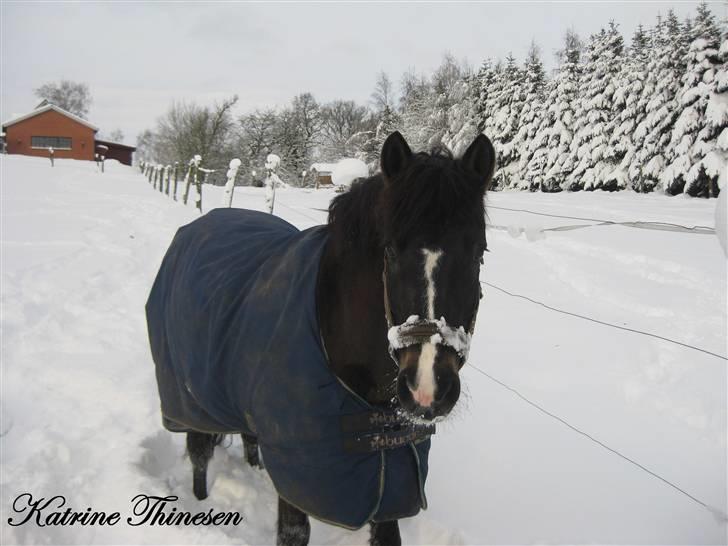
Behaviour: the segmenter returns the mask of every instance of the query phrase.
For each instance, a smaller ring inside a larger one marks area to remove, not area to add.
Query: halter
[[[459,367],[463,366],[467,360],[471,341],[474,330],[479,304],[478,300],[466,332],[463,326],[453,329],[442,316],[439,320],[427,319],[422,319],[415,315],[411,316],[403,323],[395,326],[392,316],[387,277],[388,265],[387,257],[385,251],[383,272],[382,277],[385,315],[388,329],[389,353],[398,368],[399,364],[394,351],[418,344],[430,343],[442,345],[452,348],[458,355],[460,359]]]

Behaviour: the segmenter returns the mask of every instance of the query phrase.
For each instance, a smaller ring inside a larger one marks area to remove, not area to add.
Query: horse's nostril
[[[455,382],[453,376],[449,374],[444,374],[442,375],[438,375],[437,388],[435,394],[435,401],[440,402],[444,399],[452,389]]]
[[[407,387],[412,391],[416,390],[417,383],[416,378],[416,368],[407,368],[400,373],[400,380],[403,378]]]

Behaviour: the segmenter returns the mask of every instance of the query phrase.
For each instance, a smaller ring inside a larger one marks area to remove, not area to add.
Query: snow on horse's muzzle
[[[417,316],[413,315],[400,325],[390,326],[388,331],[389,351],[391,356],[399,367],[399,362],[395,352],[416,345],[422,345],[426,343],[448,347],[458,355],[458,371],[467,361],[472,335],[472,328],[467,332],[463,326],[455,328],[447,324],[444,317],[438,320],[421,319]]]

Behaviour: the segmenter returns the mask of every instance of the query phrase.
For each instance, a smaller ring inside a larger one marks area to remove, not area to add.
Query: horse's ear
[[[495,168],[495,161],[496,157],[494,148],[490,140],[484,134],[480,134],[470,145],[464,154],[461,160],[462,164],[468,169],[474,171],[477,175],[483,179],[485,189],[489,188]]]
[[[404,138],[397,130],[387,137],[382,148],[380,161],[382,171],[387,179],[391,179],[397,176],[402,170],[412,156],[412,152]]]

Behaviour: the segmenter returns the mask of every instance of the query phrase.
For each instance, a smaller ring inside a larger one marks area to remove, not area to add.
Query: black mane
[[[380,174],[354,183],[348,191],[336,197],[330,204],[328,222],[333,238],[346,245],[351,245],[368,254],[381,249],[384,244],[402,244],[417,235],[425,237],[446,227],[471,225],[480,230],[484,230],[484,185],[475,173],[465,168],[459,160],[455,160],[449,150],[441,146],[428,153],[422,152],[413,155],[409,163],[400,176],[389,182]]]

